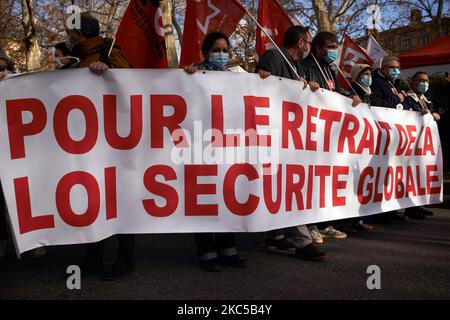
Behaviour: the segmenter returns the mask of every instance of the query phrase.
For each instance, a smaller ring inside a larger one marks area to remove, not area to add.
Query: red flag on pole
[[[219,31],[224,33],[229,37],[235,31],[236,27],[247,11],[238,0],[187,0],[187,4],[184,28],[184,32],[180,62],[180,66],[185,66],[202,61],[201,49],[201,45],[204,38],[209,32]]]
[[[351,74],[352,68],[354,64],[367,64],[370,66],[374,65],[372,60],[363,48],[362,49],[359,45],[346,35],[345,36],[344,41],[342,47],[339,65],[340,69],[345,76],[346,79],[351,83],[352,79]],[[344,90],[348,90],[349,88],[347,81],[346,82],[340,72],[337,79]]]
[[[278,2],[277,0],[259,0],[258,13],[258,21],[268,34],[278,46],[282,45],[286,30],[294,25],[290,18],[283,8]],[[256,51],[257,59],[268,49],[274,48],[271,42],[259,28],[257,28],[256,35]]]
[[[135,68],[167,68],[168,64],[165,43],[164,30],[162,26],[162,14],[158,0],[131,0],[123,17],[116,35],[116,43],[118,44],[130,63]]]

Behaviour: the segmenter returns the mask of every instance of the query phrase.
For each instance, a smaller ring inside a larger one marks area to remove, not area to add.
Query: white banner
[[[22,252],[39,246],[93,242],[120,233],[241,232],[258,232],[290,226],[361,216],[407,207],[442,202],[442,155],[437,126],[430,115],[423,116],[415,112],[381,108],[370,108],[363,104],[353,109],[350,99],[323,89],[315,93],[302,89],[298,82],[274,77],[263,80],[257,75],[222,72],[200,72],[190,76],[179,70],[109,70],[102,76],[93,75],[86,69],[29,74],[0,82],[0,175],[18,250]]]

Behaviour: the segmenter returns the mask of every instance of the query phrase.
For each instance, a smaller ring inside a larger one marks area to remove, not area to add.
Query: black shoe
[[[388,213],[389,217],[392,219],[406,222],[410,220],[408,216],[400,212],[396,211],[392,211]]]
[[[295,253],[296,249],[296,247],[290,242],[285,238],[284,237],[280,239],[266,239],[265,242],[265,249],[269,251],[279,251],[286,252]]]
[[[107,281],[109,281],[114,280],[127,274],[132,273],[135,269],[134,260],[132,257],[128,257],[124,255],[119,255],[112,266],[106,270],[102,276],[102,280]]]
[[[435,214],[432,211],[428,210],[427,209],[423,207],[419,207],[418,210],[423,214],[426,216],[432,216]]]
[[[426,218],[425,214],[420,211],[419,208],[414,207],[412,208],[408,208],[405,210],[405,214],[410,218],[413,219],[420,219],[422,220]]]
[[[80,268],[81,274],[82,276],[91,275],[98,275],[102,273],[104,269],[104,266],[101,260],[102,259],[97,258],[87,257],[81,264]]]
[[[220,266],[219,268],[219,263],[217,258],[213,258],[215,259],[201,260],[200,263],[200,267],[204,270],[210,272],[217,272],[221,271]]]
[[[297,248],[295,252],[296,257],[309,261],[325,261],[327,258],[327,254],[318,250],[317,249],[313,244],[310,244],[305,247],[301,248]]]
[[[221,257],[218,259],[219,264],[229,266],[236,268],[247,268],[247,264],[245,259],[241,259],[238,255],[231,255],[233,256]]]

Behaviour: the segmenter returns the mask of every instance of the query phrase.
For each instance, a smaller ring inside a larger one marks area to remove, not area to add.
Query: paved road
[[[205,273],[197,268],[194,243],[191,235],[182,234],[170,235],[140,235],[137,239],[137,271],[132,276],[112,282],[101,282],[94,276],[83,280],[81,290],[68,290],[64,279],[65,267],[79,261],[83,255],[83,248],[79,246],[51,247],[47,258],[36,261],[27,256],[20,262],[10,255],[0,263],[0,298],[17,299],[227,299],[437,299],[450,298],[450,209],[434,208],[435,215],[423,221],[415,220],[405,223],[378,224],[372,233],[359,234],[343,240],[329,239],[321,247],[331,255],[327,263],[311,263],[285,256],[265,253],[262,249],[264,234],[242,234],[237,237],[242,256],[249,259],[250,267],[245,270],[225,269],[216,274]],[[366,286],[366,267],[374,264],[381,268],[381,290],[368,290]],[[105,260],[110,263],[113,259],[116,241],[109,240]]]

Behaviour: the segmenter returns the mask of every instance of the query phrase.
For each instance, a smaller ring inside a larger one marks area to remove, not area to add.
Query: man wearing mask
[[[288,29],[285,34],[283,44],[279,49],[270,49],[265,51],[261,57],[255,69],[256,73],[260,74],[261,78],[266,78],[271,75],[282,77],[295,80],[300,80],[306,84],[305,79],[298,76],[299,72],[299,64],[309,53],[311,41],[311,36],[308,28],[300,26],[295,26]],[[318,87],[318,83],[310,82],[311,88],[314,92]]]
[[[319,32],[312,41],[311,46],[311,53],[304,59],[300,62],[300,75],[308,81],[312,81],[318,83],[321,88],[337,92],[350,98],[353,99],[352,106],[357,106],[361,101],[358,95],[345,92],[340,86],[337,80],[336,72],[331,67],[337,59],[337,51],[338,47],[337,38],[335,34],[328,32]]]
[[[100,37],[100,26],[98,20],[86,13],[81,13],[80,29],[76,29],[68,30],[68,48],[74,56],[80,59],[78,68],[88,67],[93,72],[100,75],[107,71],[110,68],[131,68],[124,54],[116,47],[111,49],[112,41]],[[118,255],[113,265],[104,272],[102,276],[103,280],[114,280],[114,279],[134,271],[134,258],[135,236],[130,234],[119,234],[117,237],[119,244],[118,251]],[[87,248],[86,257],[81,267],[84,274],[100,274],[103,270],[103,254],[105,243],[105,239],[99,242],[87,244]],[[112,52],[109,54],[110,48]]]
[[[256,67],[255,72],[260,74],[261,78],[266,78],[271,75],[302,81],[305,87],[307,85],[305,80],[298,77],[300,61],[309,54],[311,40],[311,36],[308,28],[300,26],[295,26],[288,29],[285,34],[283,44],[280,49],[282,53],[276,49],[272,49],[265,51]],[[326,253],[319,251],[314,245],[309,231],[306,225],[295,227],[291,227],[267,232],[265,244],[266,249],[270,251],[285,251],[295,253],[295,256],[310,261],[322,261],[326,259]],[[318,87],[318,83],[310,82],[311,90],[315,91]],[[296,72],[292,69],[295,68]]]
[[[382,61],[381,68],[375,70],[373,74],[371,89],[372,93],[370,97],[371,105],[375,106],[391,108],[397,108],[398,104],[403,109],[402,103],[404,102],[405,96],[397,88],[400,76],[400,61],[398,57],[392,56],[386,56]],[[384,212],[377,217],[383,221],[384,221],[388,218],[404,221],[409,221],[409,217],[397,211],[391,211],[389,212]]]
[[[404,96],[396,87],[398,83],[400,75],[400,59],[394,56],[388,56],[383,59],[381,68],[374,71],[371,88],[372,92],[371,97],[371,102],[372,106],[378,106],[382,107],[395,108],[404,102]]]
[[[408,91],[408,92],[403,104],[405,110],[409,110],[419,112],[424,115],[430,113],[431,113],[435,121],[440,120],[440,116],[432,102],[424,95],[428,91],[429,85],[429,78],[427,72],[420,71],[415,73],[411,79],[411,83],[410,83],[412,90]],[[405,209],[405,213],[409,218],[418,219],[423,219],[427,216],[433,215],[433,212],[426,210],[422,205],[417,207],[413,207]]]
[[[415,73],[411,79],[411,83],[410,83],[412,90],[408,91],[408,92],[403,104],[405,110],[409,110],[421,112],[423,114],[431,113],[436,121],[440,120],[440,116],[438,112],[437,113],[433,104],[425,95],[429,88],[429,78],[427,72],[420,71]]]

